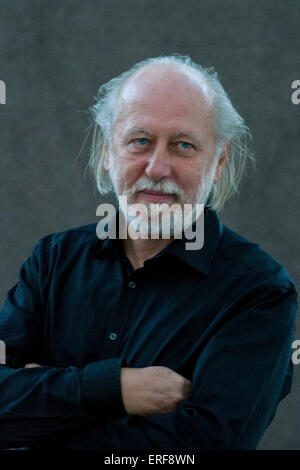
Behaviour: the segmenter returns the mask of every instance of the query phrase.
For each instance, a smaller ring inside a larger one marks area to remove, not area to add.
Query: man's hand
[[[121,368],[121,388],[123,403],[127,414],[138,414],[144,416],[149,415],[153,415],[175,411],[179,403],[188,397],[191,386],[191,382],[171,369],[163,366],[153,366],[144,368]],[[40,365],[36,363],[27,363],[24,368],[40,367]]]
[[[149,415],[153,415],[170,412],[175,410],[180,402],[188,397],[192,383],[179,374],[168,368],[163,366],[153,366],[144,368],[121,368],[121,387],[123,403],[127,414],[138,414],[144,416]]]

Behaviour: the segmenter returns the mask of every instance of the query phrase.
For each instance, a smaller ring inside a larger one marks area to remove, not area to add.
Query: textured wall
[[[0,304],[8,289],[16,282],[19,268],[39,238],[52,232],[95,221],[95,210],[101,199],[92,189],[90,178],[83,176],[88,152],[79,154],[88,124],[87,108],[91,105],[99,85],[145,57],[177,52],[190,54],[194,60],[205,66],[214,66],[237,108],[252,129],[257,159],[257,171],[243,181],[239,197],[229,202],[222,215],[222,221],[251,240],[260,244],[286,267],[299,288],[300,278],[299,255],[299,172],[300,168],[299,147],[300,106],[291,103],[291,82],[300,78],[300,41],[299,0],[185,0],[52,0],[48,2],[41,0],[0,0],[0,77],[6,84],[7,103],[0,106],[0,202],[1,206],[0,269]],[[260,444],[260,449],[300,449],[300,364],[295,369],[293,391],[280,405],[275,419]],[[296,338],[300,339],[299,322]]]

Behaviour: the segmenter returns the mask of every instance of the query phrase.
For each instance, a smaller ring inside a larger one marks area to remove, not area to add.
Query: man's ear
[[[221,178],[222,170],[226,162],[230,152],[230,145],[231,144],[227,143],[224,148],[219,158],[219,159],[216,170],[214,179],[214,183],[217,183]]]
[[[104,162],[103,164],[105,171],[109,172],[110,167],[109,164],[109,153],[107,145],[105,145],[104,148],[104,154],[105,154],[104,158]]]

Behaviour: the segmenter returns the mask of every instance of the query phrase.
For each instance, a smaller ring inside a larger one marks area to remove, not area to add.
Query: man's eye
[[[181,141],[182,142],[178,142],[177,144],[181,150],[188,150],[192,148],[193,146],[189,142]]]
[[[147,145],[149,141],[147,138],[136,138],[138,139],[134,139],[134,143],[139,146],[143,147]]]

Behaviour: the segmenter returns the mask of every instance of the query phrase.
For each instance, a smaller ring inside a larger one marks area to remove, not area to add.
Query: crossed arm
[[[9,447],[39,443],[45,438],[53,438],[54,446],[71,449],[254,449],[273,418],[279,402],[290,391],[292,374],[291,354],[296,306],[296,293],[279,286],[265,286],[254,291],[248,306],[242,311],[237,311],[228,322],[223,324],[207,343],[195,366],[191,383],[172,370],[162,366],[139,368],[121,367],[118,357],[85,366],[82,370],[75,368],[32,367],[33,363],[26,361],[27,367],[12,369],[7,366],[0,366],[0,441]],[[96,399],[98,394],[102,394],[106,384],[100,381],[104,362],[119,375],[123,412],[119,406],[115,395],[113,406],[108,405],[110,397]],[[90,406],[88,414],[82,406],[86,385],[81,386],[88,381]]]
[[[151,366],[143,368],[131,368],[125,367],[121,369],[121,391],[123,403],[125,410],[128,415],[136,415],[146,416],[167,413],[175,410],[180,402],[188,397],[191,386],[191,382],[179,374],[169,368],[162,366]],[[27,363],[24,368],[41,367],[36,363]]]

